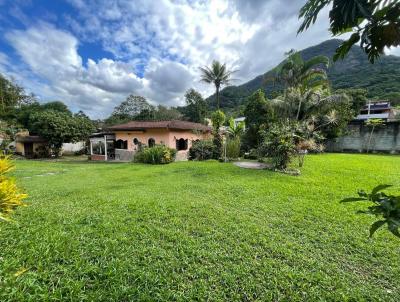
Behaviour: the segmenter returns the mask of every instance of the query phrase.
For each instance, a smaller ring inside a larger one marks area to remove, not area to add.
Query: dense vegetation
[[[138,163],[157,164],[167,164],[173,162],[175,159],[176,153],[176,149],[172,149],[163,145],[155,145],[157,146],[147,147],[143,146],[136,152],[134,158],[134,162]]]
[[[9,177],[9,173],[13,170],[14,167],[9,156],[0,153],[0,223],[10,220],[10,215],[17,207],[25,205],[23,201],[27,196],[23,193],[21,193],[15,182],[15,180]]]
[[[392,56],[383,56],[374,64],[370,64],[366,56],[359,47],[353,46],[345,59],[333,63],[328,70],[328,77],[331,83],[333,89],[350,88],[364,88],[368,90],[368,97],[375,99],[388,99],[392,100],[394,104],[400,104],[400,57]],[[274,80],[276,71],[272,70],[265,73],[244,84],[237,86],[230,86],[220,91],[221,109],[232,111],[239,111],[243,110],[243,105],[251,94],[258,89],[263,89],[265,93],[269,98],[273,97],[282,92],[283,86]],[[336,49],[342,41],[333,38],[318,45],[305,49],[300,52],[305,61],[317,56],[322,55],[332,58]],[[207,99],[210,106],[214,106],[214,95]]]
[[[133,164],[119,164],[30,161],[19,161],[14,175],[19,183],[29,195],[27,207],[20,208],[13,217],[16,223],[0,224],[0,301],[42,301],[46,300],[91,301],[239,301],[400,301],[400,250],[399,239],[384,230],[378,230],[372,239],[368,238],[369,228],[375,217],[357,214],[357,210],[364,210],[366,205],[358,203],[341,204],[339,200],[353,195],[356,187],[370,191],[376,184],[387,183],[395,185],[388,193],[398,194],[400,158],[392,156],[325,154],[310,156],[301,176],[297,177],[263,170],[248,170],[216,162],[183,162],[160,166]]]

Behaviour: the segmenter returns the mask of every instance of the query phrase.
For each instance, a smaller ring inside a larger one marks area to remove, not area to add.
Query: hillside
[[[353,47],[346,58],[331,65],[328,71],[329,78],[334,89],[345,88],[366,88],[370,98],[379,98],[400,99],[400,57],[394,56],[382,56],[380,60],[374,64],[369,63],[366,56],[359,47]],[[227,110],[235,108],[243,104],[248,96],[257,89],[262,88],[269,97],[281,91],[282,87],[264,79],[272,77],[272,71],[268,71],[264,75],[260,75],[246,83],[238,86],[231,86],[224,88],[221,92],[221,107]],[[310,47],[301,51],[303,58],[306,60],[318,55],[324,55],[332,58],[335,51],[342,40],[332,39],[315,46]],[[207,100],[212,107],[215,103],[215,95],[211,95]]]

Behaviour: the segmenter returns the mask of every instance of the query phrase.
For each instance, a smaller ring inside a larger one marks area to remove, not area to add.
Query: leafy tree
[[[202,73],[201,77],[201,81],[206,82],[204,83],[214,84],[216,89],[217,111],[220,107],[220,89],[222,85],[229,85],[232,75],[235,71],[228,70],[225,63],[223,64],[217,61],[213,61],[211,67],[205,66],[200,68],[201,73]]]
[[[12,109],[24,102],[28,97],[25,93],[24,89],[6,78],[0,74],[0,116],[4,116],[6,114]]]
[[[59,101],[51,101],[53,102],[49,102],[41,104],[41,110],[45,111],[47,110],[51,110],[59,112],[63,112],[65,113],[72,114],[71,112],[68,108],[63,102]]]
[[[270,102],[266,100],[264,92],[260,89],[255,92],[248,98],[244,112],[246,128],[245,143],[247,147],[246,149],[257,147],[261,141],[262,138],[260,134],[260,130],[267,128],[274,122],[274,111],[272,106]]]
[[[154,111],[154,107],[148,103],[146,99],[141,96],[129,95],[125,100],[115,107],[111,115],[105,121],[105,125],[112,125],[124,123],[133,120],[138,116],[147,113],[150,115]]]
[[[6,154],[9,150],[9,146],[14,140],[15,142],[16,134],[18,133],[19,129],[18,127],[11,123],[5,122],[7,121],[1,121],[0,119],[0,133],[3,139],[0,145],[0,152],[5,152]]]
[[[185,94],[186,104],[186,106],[182,108],[182,111],[185,117],[190,121],[200,123],[204,123],[204,120],[207,114],[207,104],[200,93],[193,89],[189,89]]]
[[[351,104],[351,108],[355,114],[353,115],[357,115],[365,104],[368,102],[368,92],[366,89],[358,88],[350,89],[352,88],[348,89],[340,89],[335,91],[335,94],[345,94],[350,98]]]
[[[126,100],[114,108],[113,114],[115,115],[128,116],[133,117],[141,112],[146,109],[151,109],[152,107],[147,101],[144,97],[141,96],[129,95]]]
[[[300,9],[300,18],[304,19],[298,31],[299,33],[309,28],[316,20],[319,14],[323,8],[331,6],[329,15],[330,23],[330,30],[333,35],[339,35],[350,32],[354,33],[336,50],[334,60],[343,59],[350,50],[353,45],[360,42],[362,48],[367,55],[371,63],[374,63],[377,58],[383,53],[386,47],[395,47],[400,45],[400,1],[376,0],[308,0],[306,4]]]
[[[87,139],[94,129],[92,122],[88,118],[79,116],[74,116],[65,112],[61,112],[52,110],[34,112],[30,117],[31,131],[41,136],[47,140],[55,155],[58,156],[63,143],[72,143]]]
[[[160,105],[158,105],[154,111],[153,115],[153,119],[162,121],[163,120],[180,120],[182,119],[182,115],[176,108],[170,107],[170,108]]]
[[[213,138],[214,150],[214,154],[213,158],[215,159],[219,159],[221,155],[222,151],[222,141],[223,143],[222,137],[220,133],[220,129],[223,124],[224,124],[225,120],[225,115],[221,110],[217,110],[212,114],[211,118],[213,129]]]
[[[264,132],[264,136],[263,141],[259,148],[259,151],[261,155],[269,157],[271,160],[274,168],[280,170],[286,170],[292,158],[296,153],[296,147],[294,139],[294,130],[290,124],[284,123],[286,124],[274,124],[271,128]]]

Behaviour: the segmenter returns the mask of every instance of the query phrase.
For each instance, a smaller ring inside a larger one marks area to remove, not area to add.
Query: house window
[[[150,148],[155,146],[155,139],[153,138],[149,138],[148,141],[148,145]]]
[[[128,142],[126,141],[128,140],[124,140],[120,139],[116,141],[115,144],[115,148],[118,149],[127,149]]]
[[[133,139],[133,144],[136,145],[140,144],[139,143],[139,140],[136,138]]]
[[[187,150],[188,146],[188,142],[187,138],[186,140],[182,138],[178,139],[180,140],[176,140],[176,148],[178,151],[183,150]]]
[[[97,142],[92,142],[92,148],[93,154],[98,155],[105,155],[105,149],[104,142],[102,141],[95,141]]]

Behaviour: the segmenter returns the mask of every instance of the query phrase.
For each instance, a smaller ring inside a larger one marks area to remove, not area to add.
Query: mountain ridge
[[[369,63],[366,55],[359,47],[354,46],[345,59],[332,63],[328,70],[328,76],[333,89],[358,88],[366,88],[368,91],[368,97],[372,99],[391,99],[400,101],[400,57],[392,55],[384,55],[374,64]],[[263,89],[269,99],[281,91],[283,86],[264,80],[273,74],[273,68],[265,73],[257,76],[251,80],[236,86],[228,86],[221,90],[221,108],[227,110],[235,110],[244,104],[248,96],[258,89]],[[324,55],[330,58],[331,62],[336,49],[343,41],[335,38],[301,50],[300,53],[305,61],[317,55]],[[210,107],[215,107],[215,94],[207,98]]]

